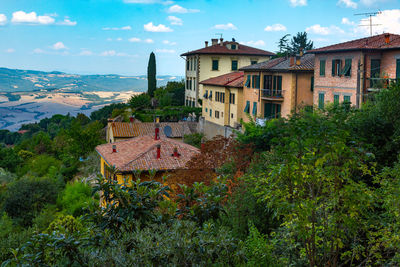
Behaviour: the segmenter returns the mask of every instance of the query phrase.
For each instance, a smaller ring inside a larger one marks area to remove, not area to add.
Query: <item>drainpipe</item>
[[[230,127],[230,120],[231,116],[230,111],[230,104],[231,106],[230,101],[231,92],[230,88],[227,87],[229,93],[228,104],[228,124]]]
[[[298,83],[298,74],[296,71],[295,86],[295,113],[297,113],[297,99]]]

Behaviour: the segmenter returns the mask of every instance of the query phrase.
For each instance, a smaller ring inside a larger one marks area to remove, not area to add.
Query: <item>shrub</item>
[[[75,217],[85,214],[90,206],[95,204],[95,200],[92,197],[92,188],[87,184],[78,181],[67,185],[61,196],[57,202],[63,209],[66,213],[74,216]]]

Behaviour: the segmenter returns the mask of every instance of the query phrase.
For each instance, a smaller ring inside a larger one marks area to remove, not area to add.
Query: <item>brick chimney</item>
[[[173,157],[179,158],[180,154],[179,155],[177,147],[174,147],[173,153]]]
[[[205,41],[205,47],[208,47],[208,41]]]
[[[294,66],[295,62],[295,57],[294,56],[290,56],[290,60],[289,58],[290,62],[290,67]]]
[[[116,145],[112,145],[112,153],[117,153]]]
[[[160,132],[159,125],[157,122],[155,125],[155,139],[153,140],[159,140],[160,138]]]
[[[157,144],[156,147],[157,151],[156,149],[157,152],[156,157],[158,159],[160,159],[161,155],[161,145],[159,144]]]
[[[212,45],[213,46],[218,44],[218,39],[211,39]]]
[[[296,55],[296,65],[299,66],[300,66],[301,62],[301,56],[300,55]]]
[[[220,39],[220,45],[223,46],[223,40],[225,39],[221,38]]]
[[[390,43],[390,35],[391,34],[387,33],[384,35],[385,41],[385,43],[388,44]]]
[[[134,118],[135,117],[131,116],[129,118],[130,123],[133,123],[134,122]]]

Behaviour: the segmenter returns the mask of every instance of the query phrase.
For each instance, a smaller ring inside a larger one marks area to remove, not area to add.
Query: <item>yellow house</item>
[[[240,125],[240,120],[242,119],[243,101],[243,89],[244,73],[239,71],[237,72],[233,72],[205,80],[199,83],[203,86],[204,93],[203,98],[202,112],[204,120],[204,133],[207,138],[211,138],[217,135],[221,135],[227,137],[231,135],[234,129],[237,129]]]
[[[199,149],[192,146],[169,138],[161,137],[155,138],[155,136],[140,136],[142,137],[133,138],[114,143],[110,143],[97,146],[96,150],[99,154],[101,158],[100,162],[101,172],[104,178],[116,180],[121,184],[125,181],[129,182],[139,177],[145,180],[150,178],[160,182],[163,175],[168,172],[187,169],[186,164],[191,158],[199,153]],[[153,178],[149,173],[149,171],[155,172]],[[138,176],[139,173],[143,174]]]
[[[208,45],[208,41],[205,42],[205,47],[200,49],[184,53],[180,56],[186,57],[186,69],[185,104],[187,106],[201,106],[198,101],[203,99],[204,92],[203,85],[199,82],[211,78],[235,71],[242,67],[269,60],[275,54],[271,52],[243,45],[232,39],[232,41],[225,41],[222,39],[211,39],[211,45]]]
[[[301,108],[313,105],[314,75],[314,55],[310,54],[287,58],[278,58],[265,62],[245,67],[241,69],[244,73],[243,103],[242,117],[245,122],[249,121],[248,114],[255,119],[268,119],[280,117],[286,117],[293,111],[299,110]]]

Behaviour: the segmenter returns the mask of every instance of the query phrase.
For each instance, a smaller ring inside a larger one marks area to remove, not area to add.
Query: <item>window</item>
[[[396,79],[400,79],[400,59],[397,59],[396,62]]]
[[[265,103],[264,106],[264,118],[266,119],[279,118],[280,116],[281,110],[281,106],[280,104],[270,103]]]
[[[314,90],[314,78],[312,75],[311,80],[311,82],[310,89],[312,93]]]
[[[244,111],[245,113],[249,113],[250,109],[250,101],[246,101],[246,105]]]
[[[196,85],[195,78],[193,78],[193,88],[191,89],[195,90],[196,89]]]
[[[185,105],[188,106],[188,100],[186,98]]]
[[[231,104],[235,104],[235,94],[234,93],[230,93],[229,99],[229,103]]]
[[[217,118],[218,120],[219,116],[219,111],[215,111],[215,118]]]
[[[212,109],[209,109],[209,116],[212,117]]]
[[[231,114],[231,118],[234,118],[234,114],[232,112]]]
[[[320,76],[325,76],[325,69],[326,61],[324,60],[320,60]]]
[[[272,75],[264,75],[264,89],[271,90],[272,88]]]
[[[232,70],[235,71],[238,69],[238,61],[236,60],[232,60],[231,67]]]
[[[221,103],[225,103],[225,93],[220,93],[220,99],[221,97],[220,101]]]
[[[237,48],[236,44],[231,44],[231,48],[232,50],[236,50]]]
[[[209,97],[208,95],[209,100],[212,100],[212,91],[210,89]]]
[[[337,59],[336,60],[332,60],[332,77],[337,76],[339,76],[341,72],[341,60]]]
[[[352,59],[346,59],[345,61],[345,65],[341,73],[341,75],[344,75],[346,77],[350,77],[351,75],[351,71]]]
[[[186,82],[186,89],[189,90],[189,79],[187,79]]]
[[[380,67],[381,63],[380,59],[371,59],[371,69],[370,74],[371,82],[370,86],[373,87],[374,87],[378,86],[379,82],[379,80],[375,79],[380,77]]]
[[[208,97],[208,90],[206,90],[205,94],[203,96],[206,100]]]
[[[187,71],[191,70],[190,69],[190,62],[188,58],[186,64]]]
[[[340,96],[336,94],[335,96],[334,94],[334,104],[337,105],[339,104],[339,98]]]
[[[205,108],[205,112],[207,113],[208,112],[208,108]]]
[[[282,91],[282,76],[273,76],[272,91],[272,95],[279,95],[277,96],[281,95]]]
[[[318,106],[321,110],[322,109],[324,108],[324,95],[325,97],[324,93],[319,93]]]
[[[256,60],[251,60],[251,65],[257,64],[259,62]]]
[[[260,76],[258,75],[254,75],[253,74],[252,79],[253,88],[259,89],[260,87]]]
[[[214,59],[213,61],[212,59],[212,70],[214,70],[214,71],[218,70],[219,66],[219,60]]]
[[[351,103],[350,96],[346,95],[343,97],[343,102],[346,103]]]
[[[252,113],[255,117],[257,114],[257,102],[253,102],[253,108]]]
[[[221,114],[221,118],[223,118],[224,113],[222,111]]]
[[[219,92],[216,92],[215,95],[215,101],[217,101],[218,103],[219,99]]]
[[[251,75],[247,75],[247,78],[245,86],[248,88],[250,88]]]

